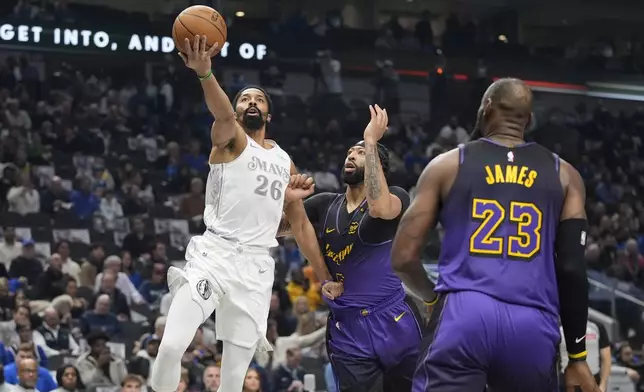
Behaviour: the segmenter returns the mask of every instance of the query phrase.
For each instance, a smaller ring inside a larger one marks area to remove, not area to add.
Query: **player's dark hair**
[[[243,92],[249,89],[256,89],[262,92],[264,95],[266,99],[268,107],[268,114],[272,114],[273,108],[273,104],[272,100],[270,96],[267,92],[266,90],[259,86],[253,85],[248,85],[239,90],[239,91],[235,96],[232,103],[233,109],[234,111],[235,109],[238,101]]]
[[[380,162],[383,170],[384,175],[387,176],[389,173],[390,164],[389,159],[389,152],[387,148],[382,144],[378,142],[377,145],[377,149],[379,157]],[[354,145],[358,145],[364,147],[365,145],[364,140],[359,142]]]

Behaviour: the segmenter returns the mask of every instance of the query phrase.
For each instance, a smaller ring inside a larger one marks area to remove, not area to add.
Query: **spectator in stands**
[[[88,304],[86,299],[78,296],[78,284],[76,280],[71,277],[67,279],[65,287],[65,296],[68,296],[71,301],[70,312],[74,319],[79,319],[86,310]]]
[[[52,307],[45,309],[43,323],[33,333],[33,340],[38,346],[49,347],[49,356],[68,354],[79,355],[80,351],[80,347],[72,335],[70,329],[66,326],[61,326],[60,322],[60,318],[57,310]]]
[[[456,146],[457,144],[466,143],[469,139],[469,135],[465,129],[460,126],[458,116],[452,116],[449,121],[440,131],[438,137],[446,142],[448,146]]]
[[[204,392],[217,392],[219,388],[221,379],[221,369],[219,365],[213,364],[209,364],[205,369],[203,373],[203,378]]]
[[[150,261],[153,263],[163,263],[169,265],[170,262],[167,255],[167,249],[165,243],[161,241],[155,241],[153,248],[150,253]]]
[[[92,168],[92,175],[90,179],[90,189],[102,188],[106,190],[114,190],[115,186],[115,181],[109,170],[105,168],[104,164],[101,162],[95,164]]]
[[[121,331],[119,321],[115,314],[110,312],[111,302],[110,296],[106,294],[98,296],[93,310],[89,310],[84,313],[80,320],[80,325],[83,336],[93,332],[101,332],[109,336],[119,335]]]
[[[138,375],[129,374],[122,380],[120,392],[140,392],[143,385],[143,380]]]
[[[6,322],[11,320],[13,314],[13,310],[15,306],[15,301],[14,296],[10,293],[9,288],[9,280],[5,277],[0,277],[0,325],[1,327],[3,322]],[[0,338],[2,338],[2,330],[0,327]],[[2,353],[0,349],[0,357]]]
[[[34,290],[33,298],[41,300],[51,300],[55,297],[63,294],[64,292],[65,276],[62,270],[62,259],[59,254],[55,253],[51,255],[51,256],[46,270],[38,277],[36,286]]]
[[[22,254],[22,243],[16,240],[16,236],[15,227],[5,226],[2,233],[3,237],[2,241],[0,241],[0,263],[4,265],[7,271],[10,269],[11,263],[13,260]]]
[[[18,382],[14,389],[15,392],[36,392],[36,386],[38,378],[38,363],[33,359],[22,359],[18,364]]]
[[[19,338],[17,332],[17,327],[21,325],[25,325],[30,322],[31,312],[29,307],[25,305],[17,305],[13,314],[12,320],[0,323],[0,341],[8,345],[12,344],[19,341]]]
[[[167,274],[166,264],[161,262],[154,262],[152,269],[152,275],[150,279],[144,280],[140,288],[140,293],[148,304],[154,305],[154,307],[158,307],[160,305],[161,299],[168,291],[166,280],[166,272]]]
[[[639,385],[641,377],[640,373],[636,370],[639,366],[634,360],[634,356],[632,348],[628,342],[624,342],[618,349],[616,364],[625,368],[628,376],[632,380],[634,384]]]
[[[189,167],[191,171],[198,175],[204,173],[208,167],[208,160],[206,156],[202,153],[201,148],[201,144],[198,140],[194,139],[190,143],[188,152],[183,158],[183,162]]]
[[[81,177],[79,180],[78,190],[73,191],[71,194],[70,199],[73,204],[72,208],[74,212],[79,219],[86,219],[90,217],[98,210],[100,203],[99,198],[92,192],[90,180],[86,177]]]
[[[85,387],[80,379],[80,375],[78,370],[75,366],[70,364],[66,364],[58,368],[56,372],[56,380],[59,387],[53,392],[75,392],[84,391]]]
[[[5,383],[4,372],[4,358],[2,357],[3,353],[4,352],[0,351],[0,363],[0,392],[13,392],[13,386],[7,383]],[[2,343],[0,343],[0,350],[3,349]]]
[[[97,294],[97,296],[108,295],[111,300],[110,312],[116,315],[119,321],[125,321],[130,319],[130,309],[127,297],[116,287],[117,275],[114,271],[108,269],[104,271]],[[128,283],[132,283],[126,278]]]
[[[29,174],[24,173],[19,178],[20,180],[19,185],[12,187],[8,192],[6,197],[9,207],[9,211],[24,215],[32,213],[38,213],[40,210],[40,197],[39,193],[35,188]]]
[[[4,366],[4,375],[6,383],[15,385],[20,383],[18,371],[18,364],[25,360],[30,360],[34,362],[33,373],[37,380],[34,388],[39,392],[49,392],[57,388],[56,384],[49,372],[46,368],[38,366],[35,360],[35,351],[33,343],[25,343],[20,345],[17,354],[16,352],[15,362]]]
[[[152,335],[146,344],[145,348],[138,350],[134,358],[130,360],[130,363],[136,362],[138,370],[141,371],[136,373],[140,375],[145,379],[149,379],[149,376],[154,365],[155,359],[158,353],[158,349],[161,339],[162,338]]]
[[[166,147],[165,154],[159,157],[155,163],[156,168],[165,172],[165,180],[167,183],[167,187],[171,192],[178,193],[183,192],[187,186],[189,178],[189,169],[187,165],[185,165],[181,157],[181,151],[179,145],[175,142],[169,142]]]
[[[297,320],[289,314],[286,311],[287,306],[283,305],[278,292],[274,291],[271,297],[271,300],[269,312],[269,320],[275,320],[277,325],[277,331],[279,336],[289,336],[294,332],[297,324]],[[284,301],[288,302],[288,295]]]
[[[118,290],[127,299],[127,303],[143,304],[147,301],[136,288],[126,273],[122,272],[122,261],[120,257],[115,255],[113,255],[106,258],[104,264],[104,271],[100,273],[96,276],[95,291],[98,292],[103,292],[106,283],[102,283],[106,272],[110,272],[117,277],[115,286]],[[117,299],[113,297],[112,300],[114,301]],[[109,281],[107,286],[109,288]],[[105,293],[110,293],[106,291]]]
[[[35,242],[31,239],[25,239],[21,242],[23,246],[22,251],[22,255],[12,261],[9,271],[9,277],[12,278],[25,279],[28,285],[33,285],[37,283],[38,278],[43,272],[43,266],[41,261],[36,257]]]
[[[32,126],[32,122],[30,117],[26,110],[21,109],[18,100],[13,98],[11,98],[6,101],[7,105],[7,109],[4,116],[9,126],[15,129],[19,129],[23,131],[31,130]]]
[[[301,362],[302,356],[299,348],[294,348],[287,350],[286,363],[279,366],[273,373],[273,387],[275,392],[303,392],[303,382],[306,371],[301,366]]]
[[[103,197],[100,202],[100,207],[99,207],[101,216],[105,219],[105,226],[107,230],[114,230],[116,220],[123,217],[124,215],[122,207],[115,195],[114,191],[110,189],[106,189]]]
[[[123,241],[123,249],[131,254],[132,258],[137,259],[143,254],[149,252],[154,241],[153,237],[145,232],[145,225],[143,221],[140,217],[132,219],[131,228],[132,231],[126,235]]]
[[[110,340],[107,334],[99,332],[95,332],[87,336],[87,341],[90,347],[90,351],[80,356],[77,361],[76,365],[79,371],[82,382],[87,387],[105,385],[110,385],[114,386],[119,385],[126,379],[127,373],[127,369],[123,360],[112,355],[110,348],[105,344]]]
[[[34,346],[35,359],[42,367],[46,368],[48,364],[48,358],[47,347],[38,345],[33,341],[33,332],[30,321],[26,324],[17,326],[16,331],[19,338],[14,344],[6,347],[6,353],[11,358],[15,358],[19,350],[20,344],[30,344]]]
[[[54,176],[51,181],[47,190],[43,194],[41,198],[41,206],[40,211],[44,213],[51,214],[71,208],[70,199],[70,192],[65,189],[62,184],[62,180],[59,176]]]
[[[296,300],[300,297],[305,297],[306,300],[310,309],[314,310],[322,303],[320,292],[311,287],[310,282],[306,278],[301,268],[299,268],[291,272],[291,280],[286,287],[291,303],[295,304]]]
[[[204,185],[202,180],[199,178],[192,178],[190,185],[190,192],[183,196],[179,209],[180,216],[184,218],[189,219],[202,216],[204,211],[205,205]]]
[[[61,240],[56,244],[55,248],[55,252],[61,256],[62,262],[62,272],[67,275],[73,278],[78,283],[80,275],[81,269],[79,264],[75,261],[71,259],[70,254],[70,243],[66,240]]]
[[[260,374],[256,369],[250,368],[248,370],[245,378],[242,392],[262,392]]]

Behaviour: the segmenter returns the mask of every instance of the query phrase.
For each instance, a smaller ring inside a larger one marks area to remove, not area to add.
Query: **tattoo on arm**
[[[382,190],[379,176],[380,164],[376,145],[368,144],[365,147],[366,156],[365,173],[365,183],[368,193],[369,198],[376,200],[381,196]]]

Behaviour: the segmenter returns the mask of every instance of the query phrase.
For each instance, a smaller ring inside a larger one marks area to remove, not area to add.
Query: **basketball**
[[[207,49],[216,43],[220,44],[214,54],[217,55],[225,43],[227,38],[227,26],[223,17],[215,10],[207,6],[200,5],[196,5],[185,9],[177,16],[174,22],[172,32],[173,39],[176,47],[182,53],[186,52],[184,47],[186,38],[188,38],[192,45],[193,39],[196,35],[207,37]]]

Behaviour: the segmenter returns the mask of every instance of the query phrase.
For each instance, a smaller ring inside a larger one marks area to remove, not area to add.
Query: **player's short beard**
[[[346,172],[346,170],[342,170],[341,177],[343,182],[350,187],[359,185],[364,182],[364,177],[365,171],[363,167],[356,167],[353,172]]]
[[[249,116],[247,113],[250,108],[243,113],[242,118],[242,124],[245,130],[252,132],[259,130],[265,125],[264,116],[259,109],[255,108],[260,113],[257,115]]]

